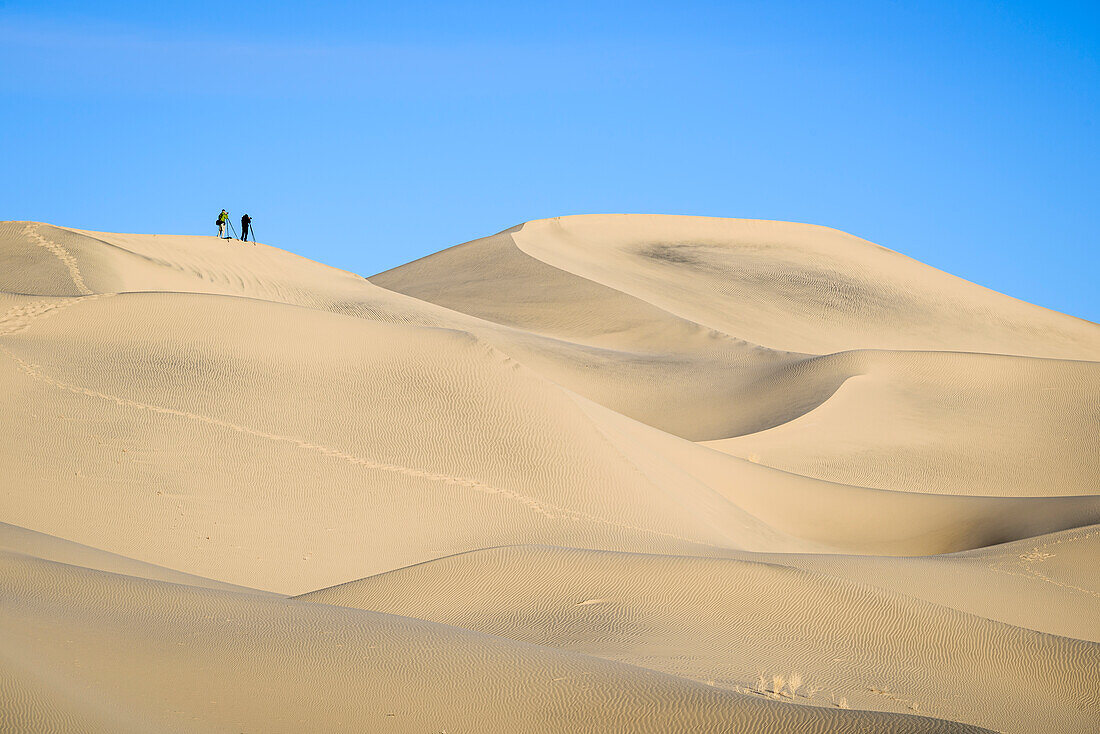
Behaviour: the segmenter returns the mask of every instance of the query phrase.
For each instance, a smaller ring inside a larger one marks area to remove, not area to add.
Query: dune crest
[[[8,487],[0,496],[0,729],[7,731],[625,731],[1091,731],[1100,721],[1100,450],[1100,326],[1000,295],[838,230],[783,222],[638,215],[596,215],[533,221],[365,279],[268,246],[208,237],[99,233],[30,222],[0,222],[0,465]]]

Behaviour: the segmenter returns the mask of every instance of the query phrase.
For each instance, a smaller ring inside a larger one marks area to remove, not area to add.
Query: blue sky
[[[27,2],[0,2],[0,219],[29,219],[113,232],[210,233],[218,209],[251,213],[261,240],[366,275],[529,219],[579,213],[648,212],[793,220],[835,226],[1002,292],[1098,322],[1100,315],[1100,4],[1039,2],[677,2],[441,3]]]

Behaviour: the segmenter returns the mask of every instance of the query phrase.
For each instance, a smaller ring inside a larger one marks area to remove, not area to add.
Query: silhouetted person
[[[241,241],[248,241],[251,218],[247,213],[241,216]]]

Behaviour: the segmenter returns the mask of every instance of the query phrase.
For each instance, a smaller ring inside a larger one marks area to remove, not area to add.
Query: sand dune
[[[764,221],[628,215],[603,215],[587,217],[566,217],[529,223],[513,237],[519,247],[535,258],[632,295],[685,318],[772,348],[820,353],[856,349],[927,349],[983,352],[1094,360],[1100,353],[1096,340],[1096,325],[1013,299],[934,269],[895,252],[836,230],[811,225]]]
[[[1015,496],[1094,493],[1100,470],[1100,454],[1095,449],[1100,387],[1094,363],[966,353],[866,352],[858,354],[861,373],[848,379],[826,402],[789,422],[758,433],[709,442],[711,448],[796,473],[861,486],[952,494]],[[974,450],[974,434],[996,438],[982,441],[978,452]]]
[[[184,585],[262,595],[279,598],[279,595],[224,583],[129,558],[9,524],[0,523],[0,552],[62,563],[72,566],[146,579]]]
[[[6,731],[808,731],[1090,731],[1100,725],[1100,451],[1100,327],[989,291],[847,234],[806,224],[608,214],[531,222],[365,279],[274,248],[207,237],[97,233],[26,222],[0,222],[0,466],[7,481],[0,502],[4,642],[0,642],[0,728]]]
[[[1100,549],[1100,526],[1093,525],[953,554],[901,558],[828,554],[753,554],[742,557],[819,572],[894,591],[979,616],[1054,635],[1100,642],[1100,565],[1095,562]]]
[[[765,692],[757,681],[761,672],[769,686],[774,675],[799,675],[803,682],[789,697],[810,704],[827,705],[844,697],[856,708],[871,707],[967,721],[1001,731],[1087,729],[1100,702],[1100,647],[1092,643],[1036,633],[904,596],[783,566],[737,560],[670,557],[545,548],[503,548],[451,557],[306,595],[303,599],[401,614],[624,662],[735,690]],[[977,680],[983,681],[980,709],[958,693]]]
[[[872,712],[811,709],[729,692],[674,676],[405,617],[203,589],[110,574],[5,553],[0,555],[5,603],[0,615],[8,632],[0,690],[3,730],[70,731],[228,730],[357,732],[362,731],[533,731],[551,726],[564,731],[617,730],[626,722],[635,731],[975,732],[974,728],[931,719]]]

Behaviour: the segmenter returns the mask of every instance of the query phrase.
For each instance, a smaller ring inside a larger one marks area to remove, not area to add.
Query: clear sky
[[[530,219],[578,213],[649,212],[794,220],[843,229],[1004,293],[1100,322],[1100,2],[690,2],[294,2],[85,2],[8,0],[0,5],[0,219],[29,219],[110,232],[210,233],[219,208],[252,214],[260,240],[366,275]]]

